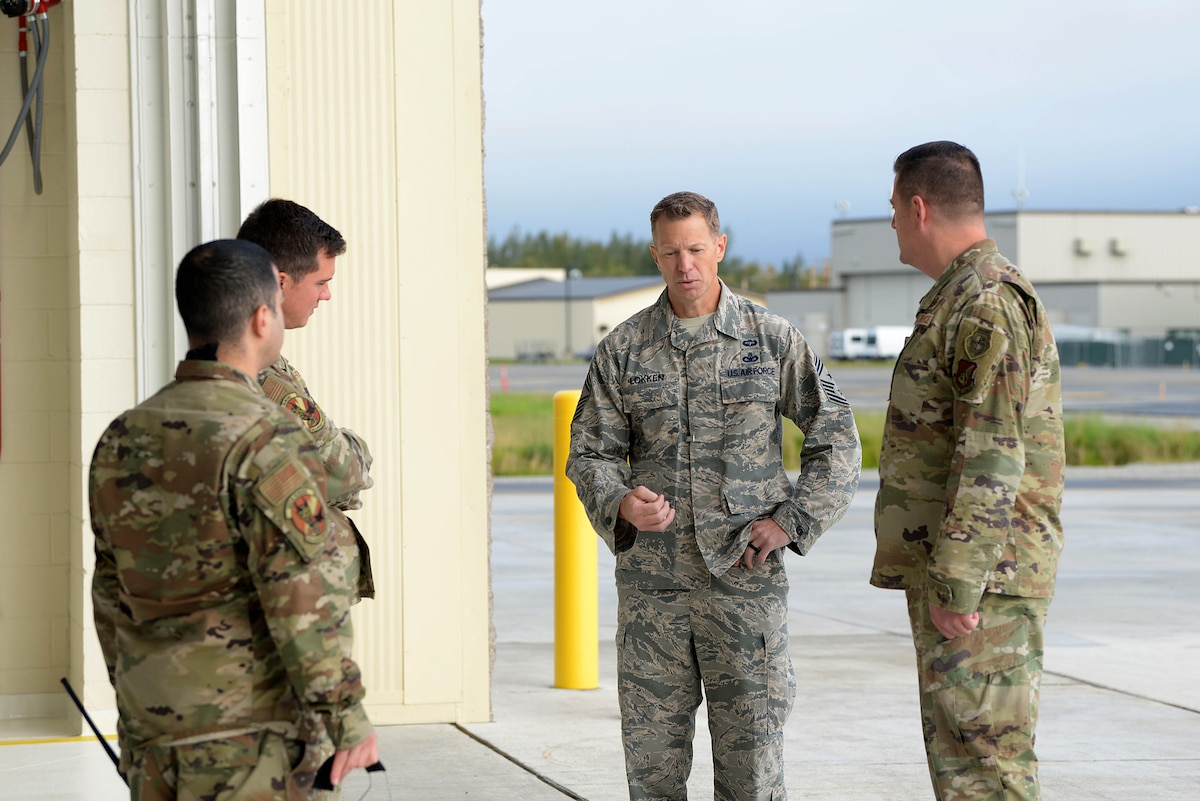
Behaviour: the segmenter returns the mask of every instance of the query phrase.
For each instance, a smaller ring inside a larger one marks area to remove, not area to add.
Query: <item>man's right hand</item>
[[[335,787],[339,786],[343,778],[354,769],[370,767],[379,761],[379,756],[377,742],[377,733],[373,731],[368,738],[346,750],[338,750],[332,759],[331,784]]]
[[[664,496],[655,493],[644,486],[638,486],[624,496],[619,506],[619,516],[641,531],[664,531],[674,519],[675,511]]]

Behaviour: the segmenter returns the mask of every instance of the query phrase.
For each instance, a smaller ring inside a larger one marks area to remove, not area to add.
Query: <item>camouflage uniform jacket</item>
[[[372,730],[361,703],[365,693],[357,665],[344,655],[338,635],[347,635],[354,588],[347,580],[346,533],[336,518],[325,515],[324,474],[311,438],[297,420],[264,397],[254,378],[218,361],[184,361],[177,370],[176,381],[112,422],[97,444],[90,469],[90,501],[96,560],[92,591],[97,630],[119,706],[122,751],[189,738],[205,739],[301,721],[302,706],[321,717],[334,745],[345,748],[364,740]]]
[[[913,333],[899,357],[893,376],[880,459],[880,485],[875,512],[877,551],[870,583],[883,588],[929,587],[931,597],[951,612],[972,613],[983,593],[1051,598],[1063,536],[1060,514],[1065,462],[1059,360],[1046,312],[1029,282],[987,239],[975,245],[954,260],[921,301]]]
[[[655,304],[620,324],[600,343],[592,361],[573,420],[566,470],[595,529],[617,557],[617,579],[642,588],[706,586],[709,574],[722,575],[744,554],[753,520],[771,516],[792,539],[791,549],[806,554],[817,538],[843,515],[857,486],[861,453],[852,411],[833,380],[797,330],[780,317],[733,294],[722,284],[718,310],[693,338],[688,335],[671,310],[666,290]],[[666,532],[639,532],[617,515],[622,498],[639,484],[665,496],[676,510],[675,520]],[[783,415],[794,421],[804,434],[801,475],[793,486],[782,465]]]
[[[359,598],[375,598],[375,593],[369,548],[355,524],[343,512],[362,508],[360,493],[374,485],[369,473],[373,460],[366,442],[351,430],[337,427],[316,403],[300,373],[281,355],[278,360],[259,375],[259,382],[268,397],[293,413],[303,422],[317,444],[326,476],[331,515],[342,519],[352,532],[358,557],[351,566],[351,572],[357,578]]]

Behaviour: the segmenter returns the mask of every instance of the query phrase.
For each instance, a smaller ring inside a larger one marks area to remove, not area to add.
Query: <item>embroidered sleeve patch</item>
[[[310,561],[320,552],[325,542],[328,525],[324,503],[308,472],[297,462],[289,460],[277,466],[259,482],[256,488],[260,509],[281,531],[306,561]]]
[[[285,396],[280,404],[299,418],[312,434],[323,428],[325,422],[322,411],[318,405],[309,398],[294,392]]]
[[[819,357],[816,357],[816,364],[821,386],[830,402],[847,407],[851,406],[838,387],[831,374],[825,367]]]
[[[956,365],[953,377],[953,383],[956,390],[961,394],[967,394],[975,387],[975,377],[978,365],[974,362],[967,359],[959,359]]]
[[[260,377],[260,384],[266,395],[273,401],[294,414],[307,428],[312,435],[321,430],[326,423],[322,410],[307,394],[307,389],[303,386],[298,373],[294,373],[297,382],[295,386],[269,370]],[[298,392],[298,387],[303,390]]]
[[[979,403],[987,393],[1004,357],[1008,344],[1008,336],[1003,330],[989,326],[976,319],[968,318],[962,321],[957,335],[952,380],[955,390],[962,399],[974,403]]]
[[[317,545],[323,542],[326,528],[326,521],[324,507],[319,495],[311,488],[303,487],[292,493],[285,504],[289,521],[295,529],[304,539],[306,543]]]

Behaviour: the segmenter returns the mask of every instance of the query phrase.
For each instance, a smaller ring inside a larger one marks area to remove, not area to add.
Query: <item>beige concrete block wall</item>
[[[355,656],[363,668],[370,712],[376,723],[487,720],[490,714],[487,430],[480,24],[478,0],[414,3],[395,0],[353,6],[352,13],[330,13],[324,4],[267,0],[266,9],[271,192],[310,207],[344,234],[349,246],[331,286],[333,301],[322,305],[304,330],[289,332],[284,348],[332,420],[365,436],[375,456],[375,486],[364,495],[364,510],[353,514],[371,545],[378,596],[355,610]]]
[[[72,226],[68,240],[71,316],[74,321],[71,343],[72,379],[71,405],[72,431],[68,468],[71,505],[68,532],[73,551],[71,560],[70,673],[77,690],[101,720],[110,719],[115,704],[93,624],[90,596],[93,542],[87,510],[87,471],[96,442],[113,417],[142,400],[137,396],[133,208],[129,9],[127,0],[100,0],[62,5],[74,30],[65,55],[75,82],[67,112],[67,136],[73,158],[69,178],[74,187]]]
[[[24,131],[0,171],[0,507],[3,511],[0,539],[0,637],[0,718],[44,715],[62,710],[58,680],[69,668],[68,617],[70,613],[68,517],[70,502],[67,467],[70,453],[70,374],[68,334],[71,314],[68,287],[68,211],[64,48],[60,38],[47,61],[42,149],[43,194],[34,193],[31,161]],[[21,106],[14,22],[6,19],[0,42],[0,122],[5,141]],[[51,36],[62,36],[62,14],[57,14]]]
[[[91,621],[89,593],[92,548],[86,510],[86,468],[100,431],[116,413],[135,403],[128,54],[126,0],[99,0],[61,6],[50,11],[51,43],[45,86],[42,195],[35,194],[28,148],[23,138],[0,170],[0,426],[0,507],[5,510],[0,543],[6,558],[0,570],[0,680],[0,720],[74,717],[58,679],[67,675],[90,706],[110,709],[114,703]],[[0,116],[10,127],[20,106],[17,81],[0,81]],[[7,77],[17,62],[8,37],[0,37],[0,71]]]

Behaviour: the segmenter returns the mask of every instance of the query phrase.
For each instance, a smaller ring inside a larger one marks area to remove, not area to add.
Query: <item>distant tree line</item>
[[[490,267],[553,268],[569,271],[576,270],[584,277],[657,275],[658,271],[649,250],[650,239],[636,239],[632,234],[612,233],[607,243],[573,237],[566,233],[553,234],[547,231],[531,233],[515,229],[501,240],[489,236],[488,245],[488,262]],[[806,264],[801,253],[779,265],[744,259],[733,254],[734,237],[729,233],[726,257],[721,264],[719,274],[726,283],[743,290],[760,292],[824,287],[828,285],[828,271],[823,267]]]

